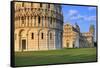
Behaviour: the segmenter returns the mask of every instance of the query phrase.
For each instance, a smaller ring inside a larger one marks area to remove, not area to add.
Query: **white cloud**
[[[69,10],[68,13],[67,19],[70,20],[76,20],[83,21],[87,21],[91,22],[96,20],[96,16],[90,16],[78,14],[80,13],[76,10]],[[95,8],[93,7],[89,7],[90,10],[91,8],[91,10]]]
[[[91,7],[87,8],[91,11],[91,10],[95,10],[97,8],[95,7]]]
[[[83,18],[85,17],[79,14],[75,15],[77,16],[71,16],[70,19],[73,20],[78,20],[76,19],[80,20],[78,19],[82,20],[85,19]]]
[[[77,14],[76,16],[72,16],[71,15],[70,20],[79,20],[84,21],[82,20],[91,22],[93,21],[96,21],[96,16],[89,16]]]
[[[90,21],[91,22],[96,20],[96,16],[88,16],[83,18],[85,19],[83,20]]]
[[[78,14],[78,11],[76,10],[69,10],[68,13],[69,16],[72,16]]]

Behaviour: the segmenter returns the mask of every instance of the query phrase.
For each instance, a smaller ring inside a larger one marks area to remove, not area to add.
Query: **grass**
[[[75,62],[73,63],[80,62],[87,62],[96,61],[96,48],[76,48],[72,49],[74,48],[68,49],[64,48],[66,49],[56,50],[42,51],[35,51],[21,52],[15,52],[15,66],[34,65],[50,64],[67,63],[72,63]]]

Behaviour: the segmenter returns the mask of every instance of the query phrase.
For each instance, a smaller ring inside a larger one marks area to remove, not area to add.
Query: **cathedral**
[[[63,48],[81,48],[90,47],[88,48],[93,47],[94,47],[94,36],[95,30],[94,25],[91,24],[88,32],[85,32],[81,33],[80,28],[76,22],[74,26],[69,23],[68,23],[64,25],[63,30]]]
[[[14,19],[14,46],[15,51],[30,51],[45,50],[49,50],[60,49],[62,48],[62,44],[63,28],[63,17],[61,5],[57,4],[41,3],[25,2],[18,2],[16,1],[14,5],[15,16]]]

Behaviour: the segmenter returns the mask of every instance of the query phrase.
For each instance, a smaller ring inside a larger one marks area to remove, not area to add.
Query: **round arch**
[[[27,39],[26,30],[22,29],[19,31],[19,50],[23,51],[27,49]]]

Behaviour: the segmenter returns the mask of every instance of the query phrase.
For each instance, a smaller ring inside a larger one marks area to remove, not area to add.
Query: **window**
[[[52,38],[52,33],[50,33],[50,41]]]
[[[31,36],[32,39],[34,39],[34,33],[32,33]]]
[[[41,33],[41,39],[43,39],[43,33]]]
[[[38,22],[40,25],[40,15],[38,18]]]
[[[40,3],[40,7],[42,7],[42,3]]]

